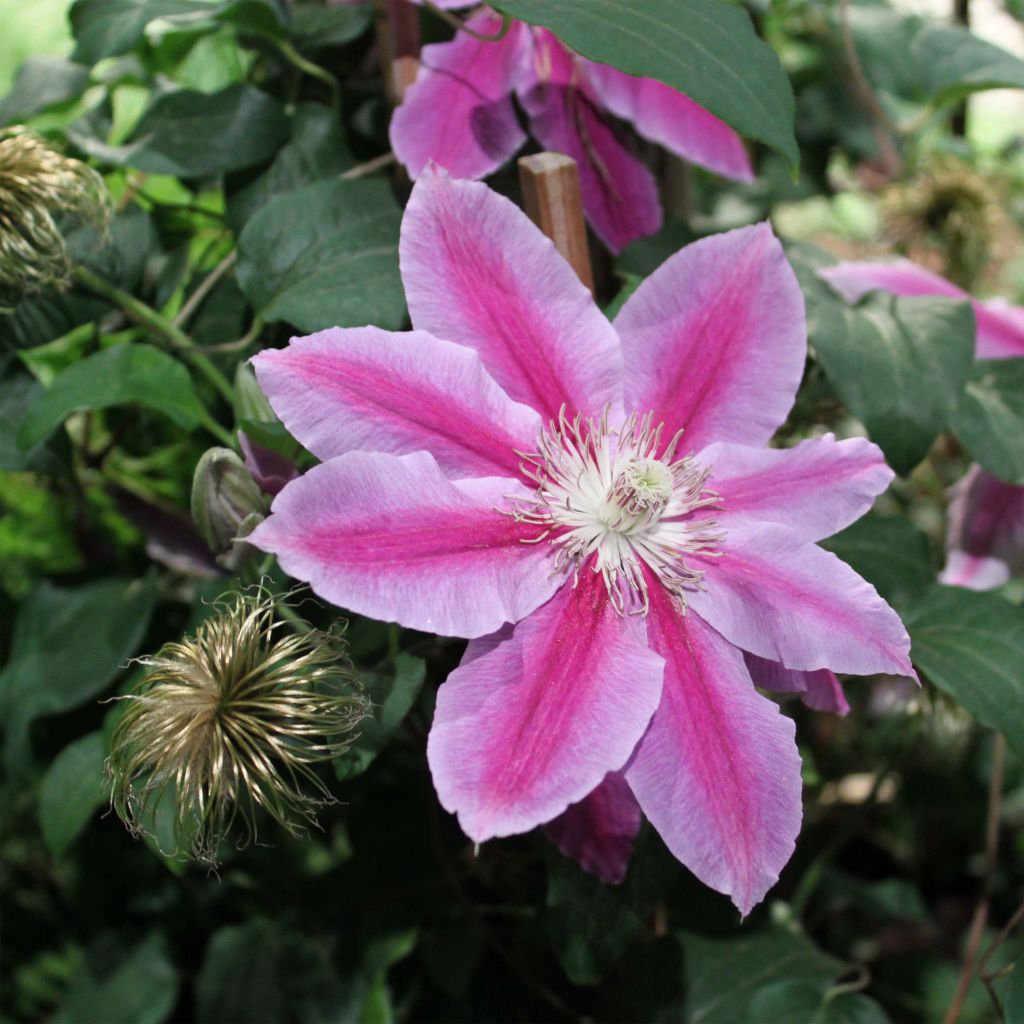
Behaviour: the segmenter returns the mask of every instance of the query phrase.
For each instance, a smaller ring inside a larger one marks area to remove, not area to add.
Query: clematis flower
[[[1006,483],[975,464],[950,491],[947,537],[947,564],[939,578],[942,582],[978,590],[992,589],[1005,583],[1012,575],[1024,572],[1024,486]],[[818,271],[842,295],[853,302],[871,290],[884,290],[907,296],[936,295],[970,299],[976,318],[976,356],[981,359],[1024,358],[1024,309],[1000,299],[979,301],[943,278],[907,260],[888,263],[846,262]]]
[[[605,878],[619,878],[642,811],[680,861],[746,913],[763,897],[792,853],[801,818],[801,778],[793,722],[754,687],[744,651],[798,673],[911,673],[908,636],[898,618],[867,582],[815,543],[861,516],[893,477],[876,446],[863,439],[818,438],[783,451],[763,448],[793,404],[807,355],[803,300],[792,271],[767,223],[704,239],[678,252],[641,284],[611,324],[552,244],[514,204],[485,187],[429,168],[414,187],[401,230],[400,261],[414,331],[394,334],[371,327],[325,330],[254,358],[260,384],[288,430],[324,462],[286,486],[249,542],[277,556],[283,569],[338,606],[376,618],[471,641],[461,663],[439,690],[427,754],[439,799],[476,843],[551,823],[558,842]]]
[[[526,141],[511,98],[516,95],[529,120],[531,132],[544,148],[572,155],[579,165],[584,211],[596,234],[615,253],[635,239],[658,231],[662,217],[656,180],[631,150],[627,138],[610,116],[632,122],[638,134],[683,158],[729,178],[749,182],[754,176],[740,137],[722,121],[684,95],[655,80],[638,78],[571,53],[550,31],[515,22],[500,41],[483,41],[461,31],[451,42],[423,47],[418,77],[393,116],[390,131],[393,151],[414,180],[432,160],[458,178],[482,179],[506,162]],[[498,34],[503,18],[486,9],[470,18],[468,27],[484,36]]]

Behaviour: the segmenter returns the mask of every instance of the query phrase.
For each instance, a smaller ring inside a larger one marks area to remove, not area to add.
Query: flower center
[[[696,465],[693,455],[675,456],[683,431],[662,446],[663,424],[653,425],[653,413],[631,415],[619,426],[610,426],[608,409],[599,419],[567,418],[563,409],[556,424],[553,420],[539,436],[537,453],[520,453],[522,472],[536,489],[529,503],[515,503],[509,513],[519,522],[535,525],[541,531],[527,543],[549,542],[559,547],[555,571],[572,570],[576,579],[585,565],[603,576],[611,602],[620,614],[646,614],[649,606],[649,582],[654,579],[668,590],[682,613],[686,611],[688,590],[704,589],[704,570],[687,563],[687,556],[716,557],[715,545],[725,537],[712,519],[695,513],[721,507],[717,494],[705,487],[711,468]]]

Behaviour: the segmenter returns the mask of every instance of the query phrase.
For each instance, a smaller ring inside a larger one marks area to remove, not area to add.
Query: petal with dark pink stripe
[[[754,683],[757,687],[780,693],[799,693],[804,703],[812,709],[831,712],[844,716],[849,712],[849,705],[837,676],[830,670],[822,669],[811,672],[787,669],[777,662],[773,662],[747,653],[744,658]]]
[[[457,815],[464,832],[476,841],[524,832],[552,820],[592,792],[610,772],[623,767],[657,707],[661,688],[662,659],[646,646],[646,623],[640,618],[622,618],[613,611],[601,578],[585,568],[576,587],[567,584],[548,603],[514,627],[508,637],[495,643],[471,644],[464,662],[440,688],[427,754],[441,805]]]
[[[789,414],[802,376],[807,348],[803,297],[793,272],[769,224],[763,223],[699,240],[676,253],[642,283],[624,305],[614,323],[621,340],[625,366],[625,408],[655,411],[655,422],[664,421],[667,437],[684,428],[683,448],[698,450],[717,440],[757,446],[765,443]]]
[[[587,871],[608,884],[619,884],[625,876],[633,850],[635,838],[642,821],[642,813],[635,797],[621,772],[608,773],[602,783],[582,800],[572,805],[561,815],[546,826],[546,833],[563,854],[575,860]]]
[[[514,450],[532,450],[542,422],[531,408],[512,401],[486,372],[473,350],[440,340],[424,332],[394,333],[366,327],[347,329],[335,328],[295,340],[285,349],[263,351],[253,360],[261,386],[279,417],[300,442],[323,461],[355,449],[403,454],[420,450],[430,451],[444,471],[453,476],[517,476],[519,459]]]
[[[729,896],[744,915],[763,898],[792,854],[801,821],[801,773],[793,722],[781,714],[778,705],[756,692],[739,651],[693,614],[682,617],[661,590],[653,594],[648,628],[652,645],[665,659],[662,701],[624,774],[644,813],[671,851],[704,883]]]
[[[371,617],[443,635],[470,637],[485,635],[526,616],[550,597],[563,580],[554,575],[550,545],[523,543],[536,534],[495,509],[526,493],[515,480],[491,477],[450,482],[432,457],[424,452],[401,456],[355,451],[321,464],[286,486],[273,503],[272,514],[247,537],[247,542],[276,555],[285,573],[308,582],[317,594],[331,603]]]
[[[563,403],[570,412],[600,413],[607,403],[621,400],[622,356],[615,330],[593,302],[592,296],[551,242],[514,203],[479,183],[453,180],[444,171],[428,169],[416,184],[403,218],[400,247],[401,269],[413,325],[437,337],[476,349],[489,373],[514,400],[528,404],[547,418],[557,418]]]
[[[730,642],[747,651],[797,670],[827,669],[852,674],[888,673],[914,675],[909,656],[910,640],[898,616],[871,585],[838,558],[814,544],[805,543],[781,526],[759,524],[730,530],[720,547],[721,555],[713,560],[697,554],[692,560],[707,569],[706,590],[689,593],[691,607]]]

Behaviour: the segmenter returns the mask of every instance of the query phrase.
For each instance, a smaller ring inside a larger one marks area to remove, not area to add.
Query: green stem
[[[165,341],[194,366],[229,403],[233,402],[233,390],[229,381],[204,353],[198,351],[191,338],[153,308],[80,264],[73,270],[73,275],[80,284],[116,305],[131,319]]]
[[[280,39],[275,41],[280,52],[293,66],[304,73],[325,83],[330,88],[332,96],[332,106],[336,108],[339,104],[338,83],[334,76],[324,68],[304,57],[289,40]]]

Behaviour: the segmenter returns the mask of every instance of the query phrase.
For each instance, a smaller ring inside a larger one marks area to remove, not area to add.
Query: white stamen
[[[712,518],[695,518],[696,510],[720,508],[719,497],[705,486],[711,468],[696,466],[692,453],[677,459],[675,453],[683,432],[679,431],[661,451],[662,424],[653,427],[653,413],[631,415],[619,428],[610,427],[608,408],[597,421],[579,416],[570,421],[562,408],[557,424],[553,420],[539,437],[537,453],[521,455],[521,470],[537,490],[529,505],[514,504],[509,513],[519,522],[536,525],[541,531],[524,543],[547,541],[559,547],[555,565],[556,572],[572,570],[576,586],[581,568],[594,555],[591,569],[602,574],[613,606],[621,614],[646,614],[649,607],[648,580],[653,575],[670,593],[681,611],[686,613],[687,591],[704,588],[704,571],[686,564],[685,555],[718,556],[715,546],[725,537]]]

